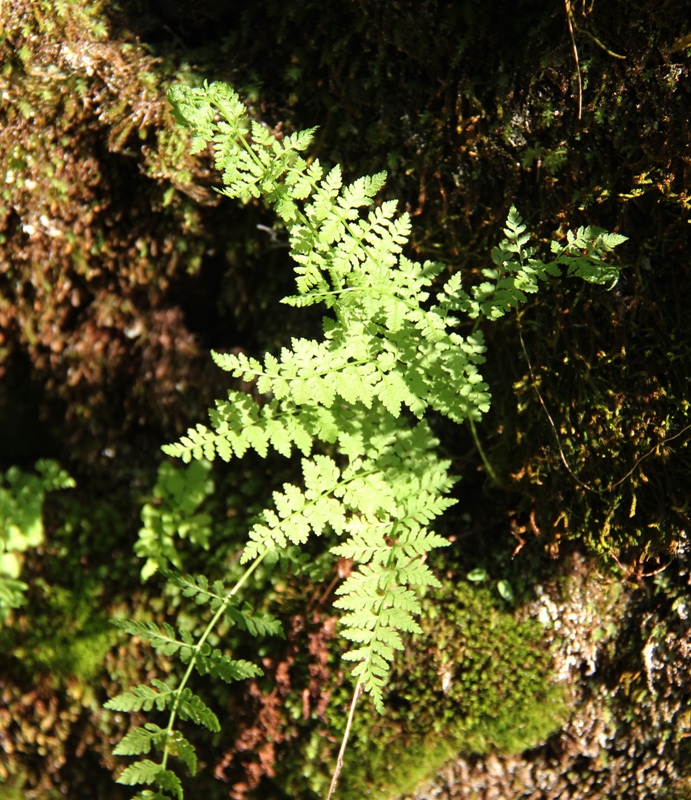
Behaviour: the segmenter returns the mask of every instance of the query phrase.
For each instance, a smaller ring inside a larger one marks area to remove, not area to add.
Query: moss
[[[25,800],[25,794],[18,790],[14,789],[10,787],[0,787],[0,800]]]
[[[640,312],[633,318],[623,310],[634,300],[621,294],[592,297],[565,287],[556,303],[567,308],[558,322],[549,308],[534,309],[522,322],[522,365],[503,359],[491,369],[508,370],[514,379],[514,396],[499,395],[493,414],[502,421],[490,439],[490,459],[496,470],[508,476],[507,484],[525,493],[526,503],[533,509],[534,519],[519,532],[526,538],[543,531],[554,553],[565,540],[578,540],[613,564],[622,563],[645,572],[642,564],[664,563],[688,528],[689,518],[684,487],[691,472],[689,457],[688,402],[678,364],[691,361],[691,351],[670,316],[658,317],[655,304],[666,305],[660,293],[668,291],[645,278],[646,292],[637,302]],[[664,359],[676,352],[664,374],[655,369],[654,360],[661,357],[652,324],[665,327],[670,349]],[[503,332],[510,340],[516,333],[511,330]]]
[[[14,627],[3,630],[0,634],[5,652],[13,652],[13,658],[20,663],[23,670],[32,675],[48,675],[58,684],[74,679],[87,686],[102,669],[106,654],[115,640],[114,631],[107,617],[96,609],[96,585],[87,583],[78,592],[57,586],[34,586],[32,602],[26,619],[19,619]]]
[[[6,786],[0,786],[0,800],[30,800],[30,795],[19,789]],[[43,797],[42,800],[59,800],[60,796],[58,792],[52,792]]]

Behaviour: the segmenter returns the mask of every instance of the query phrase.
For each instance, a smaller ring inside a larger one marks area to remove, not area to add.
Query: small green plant
[[[224,183],[223,194],[247,202],[262,197],[286,226],[298,292],[282,301],[295,307],[325,306],[322,340],[295,339],[277,355],[266,354],[263,359],[214,352],[215,363],[235,377],[254,382],[263,402],[233,390],[209,412],[211,426],[198,425],[163,451],[186,462],[243,457],[251,448],[264,458],[271,448],[285,456],[301,452],[302,477],[273,492],[273,504],[252,527],[241,558],[247,569],[235,585],[165,571],[184,596],[209,610],[208,620],[200,635],[165,624],[117,621],[119,627],[150,642],[163,656],[177,655],[186,669],[178,683],[153,680],[109,700],[107,709],[168,713],[164,728],[149,722],[131,730],[116,748],[115,754],[144,756],[155,750],[158,760],[141,759],[127,767],[118,779],[123,784],[153,786],[136,794],[140,800],[183,798],[182,782],[169,765],[174,756],[194,774],[197,764],[193,747],[175,727],[178,718],[218,731],[218,718],[187,685],[193,672],[232,682],[261,674],[258,666],[231,657],[209,643],[221,617],[255,635],[280,632],[277,621],[256,616],[239,605],[238,595],[260,564],[280,559],[316,536],[327,536],[331,554],[352,561],[352,572],[337,591],[342,635],[351,645],[342,658],[353,665],[355,688],[329,796],[333,794],[358,698],[368,692],[378,713],[384,711],[384,695],[394,654],[403,649],[405,633],[421,633],[419,588],[440,586],[426,562],[428,554],[448,542],[429,527],[454,502],[448,495],[455,481],[425,415],[432,411],[458,423],[478,421],[489,408],[491,394],[479,371],[486,354],[480,322],[497,320],[524,302],[546,280],[566,273],[600,285],[616,281],[617,268],[603,264],[603,257],[625,238],[586,227],[568,235],[565,245],[553,243],[551,261],[540,261],[519,213],[512,207],[502,241],[492,252],[493,267],[484,270],[485,281],[467,292],[458,273],[449,275],[443,263],[413,261],[402,254],[410,233],[410,216],[397,213],[396,201],[375,201],[386,180],[383,172],[345,185],[338,165],[327,172],[317,160],[308,161],[301,155],[313,141],[314,129],[281,138],[248,117],[247,111],[231,88],[218,82],[197,89],[174,85],[168,94],[179,121],[191,130],[193,153],[210,147]],[[464,336],[459,329],[463,317],[474,322]]]
[[[142,526],[135,548],[135,553],[146,560],[141,572],[141,580],[145,581],[162,567],[171,566],[180,571],[183,567],[180,553],[177,547],[177,541],[189,539],[190,543],[208,550],[211,533],[211,515],[200,509],[204,502],[214,491],[214,483],[209,474],[211,464],[206,461],[196,461],[185,468],[179,469],[169,462],[162,463],[159,468],[157,481],[152,492],[153,496],[141,509]]]
[[[35,466],[37,474],[27,473],[16,467],[10,467],[0,479],[0,621],[6,621],[11,609],[20,607],[25,601],[24,594],[29,587],[20,578],[24,555],[27,550],[39,547],[44,540],[43,505],[46,493],[76,486],[74,481],[54,460],[39,460]]]

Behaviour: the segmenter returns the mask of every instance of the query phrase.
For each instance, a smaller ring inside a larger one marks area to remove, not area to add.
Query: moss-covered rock
[[[541,622],[521,615],[494,588],[483,587],[462,579],[450,579],[424,599],[423,636],[417,637],[397,660],[386,702],[387,714],[380,718],[363,697],[355,717],[338,795],[344,798],[366,797],[393,798],[431,779],[448,759],[460,753],[483,755],[496,750],[505,753],[521,752],[537,745],[559,728],[566,715],[565,689],[551,679],[552,656]],[[320,700],[304,705],[310,690],[299,685],[300,669],[294,668],[293,693],[283,700],[288,713],[287,730],[296,725],[298,730],[283,736],[289,743],[281,748],[275,765],[275,781],[287,796],[322,797],[328,787],[341,737],[344,731],[353,687],[337,660],[329,659],[329,673],[321,689]]]
[[[458,757],[450,760],[431,783],[412,794],[406,800],[489,800],[499,795],[524,800],[547,797],[587,800],[594,797],[623,797],[639,800],[673,797],[688,783],[689,772],[684,743],[689,730],[688,707],[689,683],[686,662],[690,630],[687,610],[688,553],[649,587],[624,586],[599,573],[592,561],[575,555],[567,561],[568,569],[560,579],[539,584],[537,597],[526,606],[525,613],[543,620],[555,656],[553,676],[569,689],[569,712],[561,728],[540,745],[520,754],[492,753],[486,758]]]
[[[228,243],[208,225],[216,203],[204,165],[189,160],[183,135],[169,112],[164,90],[185,73],[172,62],[155,58],[131,37],[113,38],[105,4],[96,2],[84,10],[76,3],[44,0],[36,3],[11,2],[0,39],[3,124],[0,141],[0,369],[12,390],[4,397],[3,420],[16,420],[23,364],[29,363],[45,435],[64,459],[108,470],[114,454],[154,453],[167,431],[180,431],[192,412],[203,414],[217,376],[199,339],[193,333],[195,305],[208,290],[198,289],[203,262]],[[15,461],[27,458],[19,440],[4,457]]]

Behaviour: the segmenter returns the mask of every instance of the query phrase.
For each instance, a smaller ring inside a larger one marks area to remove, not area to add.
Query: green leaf
[[[217,649],[212,649],[208,651],[200,651],[195,662],[196,669],[202,675],[210,674],[212,677],[219,678],[229,683],[263,675],[263,671],[256,665],[248,661],[240,659],[233,659]]]
[[[503,599],[512,604],[514,603],[514,594],[513,589],[510,583],[506,579],[502,579],[497,582],[497,586],[499,593]]]
[[[152,747],[159,747],[166,736],[166,731],[155,724],[150,723],[146,723],[142,726],[129,731],[113,750],[113,754],[118,756],[148,754]]]
[[[153,679],[151,684],[155,684],[156,688],[145,685],[139,685],[126,692],[120,694],[106,702],[104,707],[110,710],[131,712],[150,711],[155,707],[161,711],[171,707],[175,700],[175,693],[160,681]]]
[[[208,579],[203,575],[194,576],[190,575],[181,575],[168,571],[162,570],[165,577],[174,585],[181,589],[183,596],[194,600],[197,605],[202,606],[208,604],[214,612],[222,605],[229,601],[226,597],[226,589],[222,581],[215,581],[210,589]]]
[[[588,227],[567,234],[566,241],[552,244],[551,261],[540,260],[527,225],[513,205],[509,210],[502,240],[493,250],[475,286],[464,290],[460,273],[435,281],[447,268],[435,262],[418,263],[404,255],[411,229],[409,214],[399,214],[395,200],[375,200],[386,179],[385,173],[362,177],[345,186],[339,165],[325,174],[321,165],[300,155],[313,139],[314,129],[280,136],[249,116],[234,91],[216,82],[196,89],[180,87],[168,93],[177,117],[191,130],[193,153],[210,145],[225,186],[221,193],[247,202],[261,197],[283,220],[294,265],[296,293],[283,301],[295,307],[325,304],[322,339],[293,338],[280,352],[256,357],[242,353],[213,353],[214,362],[232,376],[254,385],[254,395],[232,391],[209,412],[209,427],[198,424],[164,451],[186,462],[241,457],[252,449],[265,458],[270,448],[289,458],[296,449],[302,453],[302,476],[283,484],[251,529],[241,562],[280,557],[330,529],[341,539],[330,552],[353,561],[353,571],[337,592],[344,636],[353,646],[344,656],[380,711],[389,669],[407,634],[420,632],[418,588],[438,585],[425,559],[430,551],[449,543],[429,528],[452,503],[450,465],[436,454],[439,445],[423,416],[430,410],[456,422],[479,419],[490,408],[490,391],[480,371],[486,356],[480,322],[497,320],[526,303],[544,284],[564,274],[602,285],[615,280],[619,270],[604,260],[624,238]],[[203,675],[238,681],[261,673],[252,663],[234,659],[208,644],[205,634],[196,648],[190,634],[150,623],[122,623],[124,629],[149,641],[164,655],[176,654]],[[173,534],[191,539],[205,524],[194,500],[203,501],[206,484],[201,475],[184,511],[199,517],[197,526],[146,508],[145,535],[140,547],[150,570],[177,558]],[[220,613],[254,635],[281,631],[276,620],[253,614],[230,599],[221,581],[211,585],[204,576],[169,577],[187,599]],[[186,686],[172,695],[180,716],[217,730],[218,720]],[[138,688],[118,703],[135,707],[169,703]],[[187,493],[171,474],[168,493],[182,507]],[[514,599],[509,582],[499,581],[498,590],[507,601]],[[470,571],[468,580],[480,582],[490,578],[484,569]],[[182,743],[182,760],[197,767]],[[171,691],[152,682],[162,695]],[[131,746],[145,746],[138,738]]]
[[[241,609],[233,606],[229,606],[226,613],[241,627],[251,635],[256,637],[261,636],[277,636],[281,638],[285,637],[282,624],[280,620],[265,612],[254,612],[246,602]]]
[[[195,775],[198,767],[198,762],[195,749],[178,731],[172,731],[168,741],[170,752],[182,762],[188,770],[191,775]]]
[[[212,732],[216,732],[220,731],[220,724],[217,717],[205,703],[195,694],[188,688],[184,688],[177,694],[177,709],[181,718],[190,720],[199,725],[202,725]]]
[[[178,639],[174,629],[169,623],[163,622],[160,627],[155,623],[116,619],[111,623],[130,634],[150,643],[156,650],[167,656],[176,654],[181,648],[190,648],[189,644]]]
[[[128,766],[120,775],[116,782],[126,785],[154,784],[159,788],[181,800],[183,800],[182,786],[178,777],[172,772],[161,765],[148,760],[144,760]]]

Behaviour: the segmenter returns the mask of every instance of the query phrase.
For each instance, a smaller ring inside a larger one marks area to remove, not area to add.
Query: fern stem
[[[261,563],[268,552],[268,549],[254,560],[250,567],[246,570],[230,592],[226,593],[223,602],[214,614],[194,648],[194,654],[191,659],[176,691],[177,696],[171,710],[166,731],[165,742],[162,753],[161,764],[162,768],[166,768],[170,750],[169,745],[173,732],[181,695],[195,667],[198,653],[217,624],[227,609],[230,602]]]
[[[500,483],[488,459],[480,442],[473,419],[468,416],[468,421],[471,433],[475,444],[486,471],[490,478],[495,484],[499,485]]]
[[[353,694],[346,726],[332,778],[326,800],[331,800],[344,764],[344,757],[347,746],[357,703],[363,691],[363,683],[361,677],[357,683],[355,688]]]

